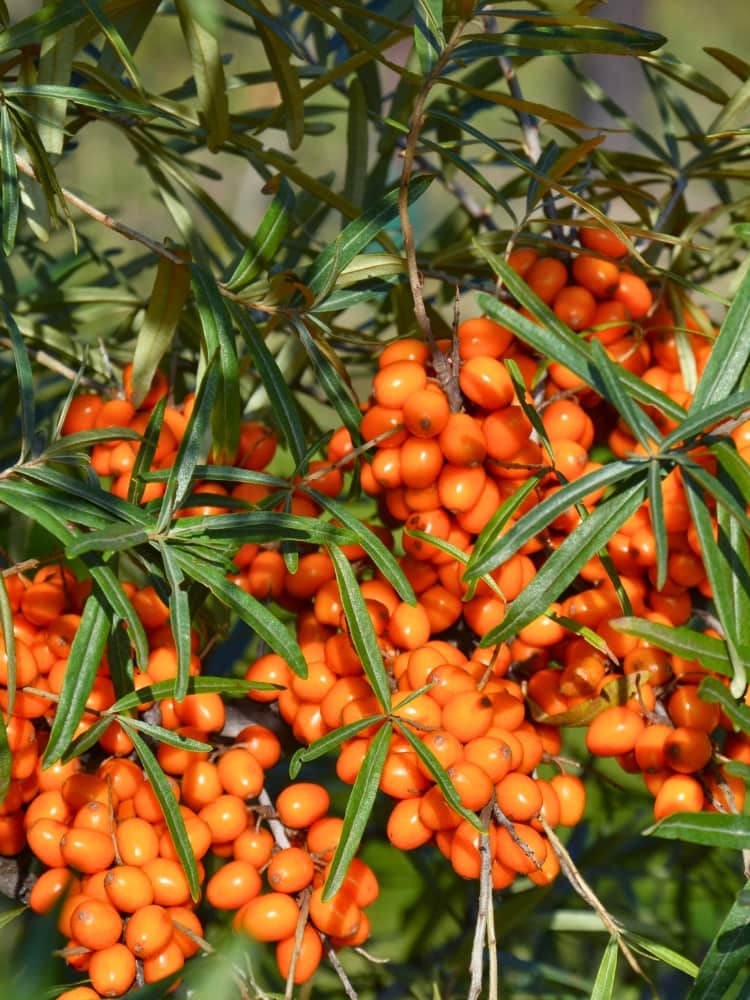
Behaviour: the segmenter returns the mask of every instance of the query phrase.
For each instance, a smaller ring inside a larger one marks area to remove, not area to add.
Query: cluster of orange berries
[[[70,965],[88,976],[92,985],[84,996],[120,996],[137,980],[151,983],[175,974],[201,946],[203,931],[184,871],[153,788],[133,756],[133,742],[114,718],[99,739],[97,751],[43,768],[42,759],[76,631],[89,585],[81,584],[67,567],[44,567],[30,580],[17,573],[4,578],[14,618],[16,689],[12,705],[9,700],[7,649],[0,649],[0,693],[11,756],[9,788],[0,808],[0,855],[15,855],[27,848],[45,868],[31,890],[29,905],[41,914],[59,905],[58,928],[68,942],[60,953]],[[274,733],[262,725],[246,725],[228,746],[222,736],[226,705],[217,693],[194,693],[180,701],[164,697],[157,704],[159,724],[182,737],[207,744],[202,751],[159,742],[156,756],[178,804],[197,869],[202,896],[214,910],[235,911],[234,926],[259,940],[277,942],[278,969],[285,977],[294,961],[296,983],[309,979],[323,954],[322,933],[333,947],[362,944],[370,932],[364,909],[378,894],[374,874],[360,859],[353,859],[342,889],[329,901],[322,902],[322,887],[343,821],[326,815],[330,796],[321,786],[301,783],[282,790],[274,808],[258,804],[267,771],[279,761],[282,747]],[[137,689],[177,677],[177,657],[168,623],[169,610],[152,588],[122,584],[146,630],[150,651],[145,670],[133,671]],[[76,736],[85,733],[117,699],[106,656],[102,660]],[[309,894],[309,923],[299,916],[302,893]],[[189,671],[196,676],[202,666],[194,651]],[[297,922],[305,923],[301,946],[296,946]],[[143,701],[137,711],[153,711],[153,702]]]

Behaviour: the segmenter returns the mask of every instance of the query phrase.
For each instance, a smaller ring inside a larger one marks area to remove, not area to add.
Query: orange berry
[[[315,871],[313,861],[309,852],[298,847],[289,847],[280,850],[273,855],[266,871],[268,882],[273,890],[293,894],[300,891],[312,882]]]
[[[543,803],[543,796],[537,782],[527,774],[514,772],[506,775],[495,787],[498,806],[505,816],[514,821],[528,822],[539,813]]]
[[[264,780],[264,771],[260,764],[250,751],[242,747],[236,746],[226,751],[218,760],[217,765],[218,775],[225,792],[245,799],[250,798],[255,798],[263,788]]]
[[[513,401],[515,394],[512,381],[503,363],[492,357],[478,356],[465,360],[461,366],[459,377],[459,384],[462,391],[468,399],[487,410],[494,410],[507,406]]]
[[[458,693],[443,706],[442,717],[442,727],[456,737],[460,742],[465,743],[485,734],[492,723],[494,708],[493,699],[481,692],[475,690]]]
[[[664,744],[664,753],[667,766],[678,773],[691,774],[703,769],[709,762],[713,754],[713,747],[710,739],[705,730],[684,726],[678,726],[667,735]]]
[[[226,863],[213,874],[206,884],[205,893],[207,901],[216,909],[225,909],[238,910],[245,904],[260,894],[262,886],[261,879],[256,869],[246,861],[236,859]]]
[[[613,706],[606,709],[594,719],[587,730],[586,743],[589,750],[597,756],[613,756],[626,753],[633,749],[638,738],[645,726],[644,718],[624,706]]]
[[[136,974],[136,964],[134,956],[124,944],[116,943],[110,947],[97,951],[92,954],[88,970],[88,974],[93,987],[99,995],[106,997],[116,997],[126,993],[134,981]]]
[[[428,386],[415,392],[403,403],[403,423],[406,428],[414,437],[427,439],[437,437],[443,430],[447,424],[450,416],[450,407],[445,393],[439,388]]]
[[[574,775],[564,774],[557,774],[551,778],[549,783],[557,795],[560,805],[560,816],[559,823],[564,826],[575,826],[580,820],[583,815],[586,799],[585,788],[581,779]]]
[[[501,358],[509,347],[513,339],[511,331],[497,322],[486,317],[476,317],[464,321],[459,324],[457,331],[460,358],[465,361],[477,357]]]
[[[626,305],[634,319],[641,319],[648,313],[653,303],[652,294],[645,281],[637,275],[624,271],[619,274],[618,286],[612,298]]]
[[[587,227],[580,227],[578,233],[580,242],[586,248],[600,254],[617,259],[627,254],[627,246],[622,240],[609,230],[603,228]]]
[[[481,767],[467,760],[463,760],[455,763],[448,769],[447,774],[464,807],[471,810],[480,810],[487,804],[493,793],[493,783],[489,776]]]
[[[264,827],[255,828],[249,827],[236,838],[232,846],[234,859],[246,861],[256,869],[262,869],[271,857],[274,846],[274,839],[270,831]]]
[[[380,367],[373,380],[372,390],[375,401],[381,406],[393,409],[401,408],[409,397],[415,392],[424,388],[427,381],[426,371],[423,365],[415,361],[396,361]]]
[[[173,860],[158,857],[144,864],[143,869],[150,880],[154,891],[154,904],[166,907],[183,905],[190,900],[190,890],[181,864]]]
[[[157,982],[173,974],[183,968],[185,959],[184,952],[176,941],[171,940],[157,953],[148,958],[143,960],[143,972],[145,983]]]
[[[310,920],[323,933],[340,937],[347,937],[355,933],[359,927],[361,920],[361,910],[350,893],[342,888],[329,899],[324,902],[323,897],[324,886],[320,886],[314,889],[310,898]]]
[[[670,695],[667,705],[667,712],[676,726],[685,726],[701,729],[708,733],[714,730],[719,723],[721,710],[718,703],[704,701],[699,695],[697,685],[689,684],[682,684]]]
[[[42,914],[50,912],[66,895],[78,891],[80,885],[79,881],[67,867],[54,867],[48,869],[40,874],[33,886],[29,898],[29,906],[34,912]]]
[[[70,828],[60,841],[60,850],[65,863],[85,874],[89,874],[105,870],[111,866],[115,857],[115,851],[112,837],[108,834],[95,830],[76,828]]]
[[[487,452],[487,446],[479,423],[468,413],[451,413],[445,427],[438,437],[439,443],[446,460],[454,465],[467,466],[477,465],[483,461]]]
[[[526,274],[525,279],[530,288],[546,303],[550,304],[560,290],[565,286],[568,280],[568,274],[565,265],[554,257],[543,257],[534,262]]]
[[[704,805],[704,795],[703,790],[698,780],[688,775],[677,774],[668,776],[663,782],[657,792],[654,804],[654,816],[658,820],[677,812],[700,812]]]
[[[223,794],[201,808],[198,814],[201,819],[210,827],[213,844],[231,843],[247,828],[248,815],[244,800],[237,795],[229,794]]]
[[[93,899],[81,901],[71,914],[71,936],[81,945],[93,950],[98,950],[109,947],[118,941],[122,932],[122,917],[112,904]]]
[[[298,985],[310,979],[320,964],[323,951],[320,935],[314,928],[307,924],[303,928],[302,938],[298,949],[296,935],[279,941],[276,947],[276,959],[280,974],[286,981],[294,961],[294,968],[293,982]]]
[[[174,929],[173,940],[180,948],[186,958],[190,957],[195,954],[201,947],[200,943],[191,936],[203,937],[203,928],[200,920],[192,909],[184,906],[172,906],[166,908],[171,917]]]
[[[313,822],[307,832],[306,843],[308,852],[324,858],[331,856],[338,845],[343,827],[343,818],[326,816]]]
[[[499,827],[496,840],[496,857],[499,862],[509,868],[522,874],[528,874],[537,870],[541,869],[547,855],[548,843],[545,837],[531,826],[521,823],[514,823],[512,833],[504,826]]]
[[[552,303],[553,311],[565,324],[575,331],[579,331],[587,328],[592,324],[596,309],[596,301],[589,290],[579,285],[567,285],[558,292]]]
[[[140,867],[123,864],[119,864],[108,871],[104,879],[104,886],[107,897],[114,907],[122,913],[133,913],[152,903],[153,899],[153,887],[148,877]]]
[[[137,816],[122,821],[118,824],[115,834],[119,856],[123,864],[140,868],[159,855],[159,838],[151,822]]]
[[[280,941],[295,934],[299,915],[298,905],[290,895],[278,892],[270,892],[256,897],[243,906],[238,915],[241,928],[252,937],[260,941]]]
[[[402,850],[412,850],[427,843],[432,837],[433,831],[424,824],[420,817],[420,809],[421,797],[416,796],[398,801],[390,813],[386,828],[386,832],[389,840],[394,846]]]
[[[276,810],[282,822],[288,827],[295,829],[304,829],[325,815],[330,805],[330,796],[326,789],[319,784],[307,782],[297,782],[286,787],[278,795],[276,801]]]

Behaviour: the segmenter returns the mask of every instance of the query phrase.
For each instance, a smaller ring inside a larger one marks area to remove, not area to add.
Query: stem
[[[494,804],[494,796],[479,815],[485,831],[481,833],[479,849],[481,866],[480,873],[479,903],[471,956],[470,972],[471,978],[468,1000],[478,1000],[481,993],[483,976],[483,956],[485,939],[489,940],[489,920],[492,909],[492,882],[491,859],[489,836],[489,825],[491,821]],[[489,958],[492,967],[494,957],[496,970],[496,957],[491,950]],[[491,986],[489,996],[491,1000],[495,1000],[496,995]],[[494,940],[494,922],[492,936]]]
[[[437,347],[425,306],[422,284],[423,280],[418,267],[413,227],[408,211],[408,189],[415,162],[418,139],[424,123],[424,110],[429,94],[456,48],[467,21],[463,18],[456,25],[447,43],[420,89],[415,101],[403,153],[403,164],[399,191],[398,206],[409,280],[417,325],[432,354],[433,363],[440,386],[446,392],[452,413],[462,410],[462,401],[456,374],[446,357]]]

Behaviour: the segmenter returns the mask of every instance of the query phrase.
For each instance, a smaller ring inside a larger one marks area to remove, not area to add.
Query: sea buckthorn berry
[[[545,303],[549,304],[566,284],[568,280],[568,274],[565,265],[554,257],[542,257],[537,260],[528,271],[525,276],[526,283]]]
[[[518,873],[525,874],[541,869],[548,852],[548,842],[545,837],[531,826],[521,823],[514,823],[511,830],[502,825],[498,829],[496,840],[496,858],[502,864]]]
[[[390,638],[399,648],[412,650],[418,648],[430,639],[430,624],[429,617],[425,609],[419,603],[413,606],[405,602],[400,602],[390,618],[388,625],[388,634]]]
[[[264,780],[264,771],[260,764],[250,751],[242,747],[233,747],[226,751],[218,760],[217,767],[219,778],[226,793],[246,799],[256,797],[263,788]]]
[[[192,909],[185,906],[171,906],[166,908],[172,920],[174,929],[173,940],[181,949],[185,958],[189,958],[201,949],[201,943],[194,938],[203,938],[203,927],[200,920]]]
[[[205,821],[191,812],[184,815],[185,828],[190,848],[197,861],[203,858],[211,847],[218,846],[213,842],[211,829]],[[178,855],[170,832],[167,828],[161,835],[159,841],[159,852],[162,857],[178,861]]]
[[[308,782],[297,782],[289,785],[280,792],[276,800],[276,809],[280,819],[288,827],[295,829],[304,829],[325,815],[330,805],[330,796],[326,789],[319,784]]]
[[[485,317],[477,317],[466,320],[459,324],[457,334],[460,358],[465,361],[477,357],[501,358],[512,344],[513,336],[510,330],[495,321]]]
[[[176,941],[172,940],[165,947],[142,963],[144,980],[147,984],[157,982],[173,974],[183,968],[185,960],[184,953]]]
[[[594,297],[588,289],[577,285],[567,285],[558,292],[552,303],[553,311],[570,328],[577,331],[585,329],[592,324],[596,309],[596,302]]]
[[[462,819],[459,815],[447,802],[439,785],[434,785],[419,799],[419,818],[423,826],[433,831],[454,829]]]
[[[82,986],[74,987],[57,995],[56,1000],[99,1000],[100,996],[93,988]]]
[[[598,303],[590,324],[590,331],[586,333],[587,339],[598,339],[602,344],[607,345],[614,343],[627,335],[632,327],[630,310],[625,303],[614,299],[611,299]]]
[[[615,263],[589,254],[581,254],[573,260],[571,268],[573,277],[578,284],[588,290],[597,299],[607,299],[617,287],[619,276],[619,269]]]
[[[442,727],[456,737],[460,742],[465,743],[485,734],[492,723],[494,706],[492,698],[481,692],[475,690],[458,693],[443,706],[442,717]]]
[[[489,777],[492,782],[496,783],[502,780],[512,768],[512,757],[510,749],[505,742],[489,735],[485,735],[471,740],[464,745],[463,753],[466,760],[480,767]]]
[[[439,444],[434,438],[409,437],[400,447],[399,466],[401,483],[406,487],[412,489],[420,489],[428,486],[436,481],[443,465],[443,454]]]
[[[164,818],[162,808],[150,782],[146,780],[138,789],[133,798],[135,809],[138,816],[150,823],[160,823]],[[166,776],[169,786],[176,801],[180,800],[180,786],[176,780],[170,776]]]
[[[104,997],[117,997],[125,994],[135,980],[136,972],[136,964],[134,956],[124,944],[116,943],[110,947],[97,951],[92,954],[88,970],[88,974],[93,987],[97,993]]]
[[[481,857],[480,850],[483,833],[466,820],[463,820],[452,834],[449,857],[452,867],[462,878],[475,879],[479,878],[481,871]],[[492,824],[488,836],[488,847],[491,857],[495,852],[496,829]]]
[[[604,228],[588,227],[580,227],[578,233],[581,244],[588,249],[600,254],[617,259],[627,255],[627,245],[611,231]]]
[[[34,912],[42,914],[50,912],[66,895],[78,891],[80,883],[68,867],[54,867],[46,870],[38,877],[31,890],[29,898],[29,906]]]
[[[418,766],[418,759],[415,753],[402,753],[390,751],[386,758],[380,778],[380,789],[386,794],[394,798],[401,799],[410,798],[420,794],[431,784],[428,779]]]
[[[104,405],[104,401],[99,395],[83,393],[75,397],[71,401],[62,425],[61,434],[67,435],[93,429],[97,415]]]
[[[324,859],[331,856],[337,847],[343,828],[343,819],[337,817],[325,816],[312,823],[307,832],[306,842],[308,851],[312,854],[317,855]]]
[[[190,889],[181,864],[173,860],[157,857],[143,866],[144,871],[151,881],[154,891],[154,903],[165,907],[182,905],[188,902],[190,898]]]
[[[361,910],[350,893],[342,888],[329,899],[324,902],[323,897],[324,886],[321,886],[313,890],[310,900],[310,918],[313,924],[323,933],[341,937],[347,937],[355,933],[359,927],[361,920]]]
[[[443,430],[447,424],[450,416],[450,407],[445,393],[440,388],[427,386],[414,392],[403,404],[403,423],[406,428],[414,437],[427,439],[437,437]]]
[[[646,724],[642,717],[624,706],[613,706],[606,709],[594,719],[587,730],[586,745],[591,752],[598,756],[613,756],[626,753],[633,749],[638,738]]]
[[[80,902],[71,915],[71,935],[80,945],[95,950],[109,947],[118,941],[122,932],[122,918],[113,905],[95,899]]]
[[[123,864],[141,868],[150,861],[157,857],[159,853],[159,839],[152,823],[140,817],[136,816],[117,823],[115,835],[119,856]]]
[[[484,770],[476,764],[466,760],[457,762],[448,769],[447,774],[464,807],[471,810],[480,810],[490,799],[493,793],[493,782]]]
[[[226,863],[213,874],[206,884],[205,891],[206,900],[216,909],[226,909],[237,910],[259,894],[262,887],[261,879],[256,869],[246,861],[236,859]]]
[[[550,779],[550,784],[558,796],[560,807],[560,815],[559,824],[565,826],[575,826],[582,818],[585,808],[586,797],[585,788],[581,779],[574,775],[564,774],[557,774]]]
[[[466,359],[461,366],[459,377],[459,385],[465,396],[473,402],[485,409],[490,410],[501,408],[510,404],[515,395],[512,381],[504,365],[494,358],[480,356]]]
[[[677,812],[700,812],[704,806],[704,795],[703,790],[698,780],[688,775],[676,774],[666,778],[656,794],[654,805],[654,816],[658,820]]]
[[[240,836],[236,838],[232,846],[234,859],[246,861],[257,869],[263,868],[271,857],[274,846],[274,840],[270,831],[264,827],[254,828],[249,826]]]
[[[396,847],[402,850],[412,850],[427,843],[433,837],[433,830],[425,825],[420,818],[420,810],[421,796],[416,796],[398,801],[391,811],[386,827],[386,833],[390,842]]]
[[[378,360],[379,367],[383,368],[395,362],[409,361],[424,365],[429,359],[429,349],[423,340],[407,337],[392,342],[383,349]]]
[[[266,877],[271,888],[277,891],[293,894],[300,891],[312,882],[315,871],[314,864],[309,852],[298,847],[289,847],[280,850],[273,855],[266,871]]]
[[[487,446],[481,427],[475,419],[467,413],[452,413],[445,427],[439,436],[438,440],[446,460],[454,465],[465,466],[477,465],[483,461],[487,453]]]
[[[110,902],[122,913],[133,913],[152,903],[153,899],[153,887],[150,880],[140,867],[123,864],[118,864],[109,870],[104,879],[104,888]]]
[[[115,857],[115,851],[112,837],[108,834],[95,830],[76,828],[70,828],[60,841],[60,850],[66,864],[85,874],[90,874],[105,870],[111,866]]]
[[[279,892],[270,892],[256,897],[247,903],[238,913],[240,927],[252,937],[260,941],[279,941],[294,935],[299,917],[299,908],[292,896]]]
[[[699,694],[697,685],[687,684],[682,684],[671,694],[667,703],[667,712],[676,726],[687,726],[701,729],[708,733],[715,729],[719,723],[721,710],[718,703],[708,702],[702,699]]]
[[[667,766],[680,773],[691,774],[700,770],[707,765],[713,755],[713,747],[710,739],[705,730],[684,726],[677,726],[665,739],[664,750]]]
[[[527,822],[537,815],[542,808],[543,800],[542,792],[535,780],[528,775],[514,772],[506,775],[495,787],[497,803],[501,811],[511,820],[516,821]]]
[[[320,935],[312,926],[306,924],[303,929],[302,938],[298,950],[296,935],[279,941],[276,948],[276,959],[280,974],[286,980],[290,973],[295,954],[296,958],[294,969],[293,982],[298,985],[310,979],[319,966],[323,951]]]
[[[641,319],[648,313],[653,303],[652,294],[645,281],[637,275],[622,270],[619,276],[618,285],[612,297],[626,305],[633,319]]]
[[[634,748],[635,759],[641,771],[647,773],[657,773],[666,769],[668,765],[666,754],[666,740],[673,731],[672,727],[662,723],[652,723],[643,730],[636,741]]]
[[[203,807],[197,815],[209,826],[214,844],[220,844],[232,842],[244,831],[247,825],[248,815],[244,800],[239,796],[232,794],[223,794]]]
[[[373,379],[373,396],[379,405],[393,409],[402,408],[407,399],[415,392],[424,388],[427,381],[427,375],[423,365],[415,361],[396,361],[381,367]]]

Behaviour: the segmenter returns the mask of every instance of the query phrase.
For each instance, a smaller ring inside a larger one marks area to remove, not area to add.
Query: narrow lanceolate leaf
[[[378,792],[380,779],[390,744],[392,732],[390,726],[384,725],[378,731],[371,741],[348,799],[339,842],[331,864],[324,890],[323,899],[329,899],[341,888],[352,860],[358,849]]]
[[[319,505],[333,515],[343,527],[349,530],[354,538],[365,550],[373,563],[398,593],[402,600],[412,604],[416,603],[416,597],[412,586],[403,572],[399,563],[390,550],[372,530],[358,518],[352,514],[344,504],[312,489],[306,490]]]
[[[240,411],[239,366],[235,341],[232,333],[230,317],[225,301],[219,292],[213,276],[201,266],[193,265],[193,287],[206,347],[206,357],[210,358],[216,353],[218,358],[219,376],[212,420],[214,453],[220,461],[227,457],[230,465],[236,454],[239,442]]]
[[[206,434],[209,426],[219,379],[218,367],[219,363],[218,354],[212,354],[199,385],[194,406],[173,464],[162,500],[157,529],[160,533],[166,529],[176,510],[189,494],[196,466],[204,451]]]
[[[186,576],[194,579],[209,589],[217,598],[251,627],[260,638],[286,661],[290,667],[299,677],[307,676],[307,665],[297,644],[286,627],[260,602],[227,579],[221,571],[175,547],[175,557]]]
[[[168,544],[160,544],[159,548],[169,588],[169,601],[170,625],[177,653],[177,674],[174,698],[180,701],[186,696],[190,677],[190,666],[192,653],[191,642],[191,620],[188,593],[184,585],[184,575]]]
[[[186,875],[192,898],[196,901],[200,895],[200,885],[195,856],[186,831],[184,819],[167,778],[148,744],[130,723],[129,719],[123,718],[120,723],[132,741],[141,764],[160,806],[177,855]]]
[[[101,30],[110,46],[109,53],[115,53],[118,61],[129,78],[136,91],[143,96],[144,89],[138,68],[126,41],[117,25],[109,16],[103,8],[98,0],[84,0],[87,9]],[[153,10],[149,12],[147,8],[154,5],[138,3],[138,7],[144,8],[144,14],[150,19],[153,14]],[[108,72],[108,58],[101,58],[99,64],[99,69]],[[125,12],[137,15],[139,11]]]
[[[615,981],[619,949],[616,937],[612,936],[605,949],[590,996],[590,1000],[610,1000],[614,995]]]
[[[157,743],[162,743],[191,752],[203,753],[210,752],[213,748],[212,744],[199,741],[176,732],[135,717],[127,716],[126,720],[129,727],[143,733]]]
[[[186,694],[218,693],[225,697],[240,698],[247,696],[250,691],[257,690],[271,691],[283,689],[280,685],[221,676],[191,676],[188,681]],[[108,715],[113,715],[131,710],[151,701],[175,697],[175,678],[152,684],[127,693],[117,700],[108,710]]]
[[[687,660],[697,660],[705,669],[727,676],[731,675],[731,665],[725,643],[721,640],[694,630],[685,626],[667,626],[638,617],[618,617],[610,623],[615,630],[640,638],[649,643]]]
[[[698,434],[707,434],[710,438],[710,431],[705,431],[727,417],[735,417],[750,406],[750,391],[746,391],[733,393],[729,396],[697,410],[692,406],[686,418],[672,431],[663,438],[662,449],[666,449],[685,441]]]
[[[13,127],[7,105],[3,103],[0,107],[0,141],[2,145],[0,152],[0,164],[2,171],[1,207],[2,213],[2,236],[3,250],[6,256],[11,252],[15,243],[20,203],[20,191],[15,154],[15,143]]]
[[[43,766],[49,766],[57,761],[66,750],[84,713],[106,645],[111,626],[109,610],[104,603],[97,587],[87,600],[69,652],[68,661],[47,746],[44,753]]]
[[[563,486],[542,503],[534,506],[529,512],[520,517],[507,533],[493,539],[486,535],[481,545],[476,546],[468,562],[465,576],[467,580],[475,579],[496,568],[512,556],[531,538],[540,532],[566,510],[582,500],[588,494],[616,483],[625,484],[637,474],[645,478],[645,466],[644,462],[614,461]]]
[[[729,397],[740,385],[746,372],[750,355],[750,338],[746,335],[750,321],[750,272],[748,270],[736,292],[716,340],[713,345],[707,364],[698,382],[691,405],[691,411],[698,413],[705,407]]]
[[[648,464],[648,496],[652,529],[655,537],[656,553],[657,590],[661,590],[666,582],[668,555],[669,555],[667,533],[664,511],[664,503],[661,484],[661,473],[659,460],[653,457]]]
[[[362,207],[368,171],[368,153],[369,147],[368,134],[367,98],[360,78],[355,75],[350,82],[348,94],[347,133],[347,153],[344,186],[344,195],[351,204]]]
[[[308,746],[299,748],[290,759],[289,772],[291,778],[295,779],[299,774],[303,764],[312,760],[319,759],[338,747],[345,741],[353,738],[366,729],[387,719],[386,715],[381,714],[367,717],[337,728],[314,742]]]
[[[365,674],[384,711],[390,708],[390,686],[372,623],[354,571],[349,561],[337,545],[332,544],[327,547],[334,566],[342,604],[352,643],[361,660]]]
[[[8,742],[6,725],[3,713],[0,713],[0,805],[2,804],[7,794],[11,778],[12,754]],[[9,715],[13,712],[9,701],[9,706],[8,711]]]
[[[421,72],[425,77],[430,74],[446,44],[443,32],[443,0],[418,0],[415,4],[414,21],[414,40]]]
[[[148,540],[149,534],[148,530],[139,526],[119,523],[100,530],[79,535],[66,548],[66,557],[70,559],[76,558],[87,552],[104,552],[130,550]]]
[[[304,117],[305,111],[304,98],[297,70],[291,61],[292,52],[275,31],[270,28],[266,20],[260,17],[254,17],[255,26],[265,52],[273,77],[281,96],[281,105],[285,113],[285,124],[287,139],[291,150],[296,149],[302,141],[304,134]]]
[[[274,263],[277,252],[292,223],[295,200],[294,192],[286,178],[277,176],[264,187],[264,193],[269,193],[272,188],[275,192],[271,205],[267,209],[256,232],[234,269],[226,284],[228,288],[234,292],[241,291]]]
[[[594,337],[590,345],[593,359],[597,369],[597,374],[606,390],[607,398],[620,414],[628,427],[641,445],[648,451],[653,450],[661,439],[661,435],[650,416],[636,404],[629,394],[625,391],[620,378],[622,367],[610,359],[600,341]]]
[[[137,407],[142,403],[147,394],[160,361],[171,345],[184,306],[190,291],[191,278],[188,266],[160,257],[153,286],[143,323],[137,337],[133,357],[132,388],[132,402]],[[176,253],[187,258],[187,253],[179,249],[170,248]]]
[[[747,882],[737,895],[734,903],[721,924],[703,960],[694,983],[686,1000],[721,1000],[729,994],[730,989],[740,974],[746,977],[747,966],[750,956],[750,882]]]
[[[698,965],[669,947],[629,930],[625,933],[627,940],[638,950],[682,972],[686,975],[695,978],[698,972]]]
[[[76,45],[76,25],[70,25],[53,35],[47,36],[41,43],[37,80],[38,84],[65,86],[70,85],[73,62]],[[42,144],[54,163],[63,152],[64,140],[64,127],[67,110],[67,100],[63,97],[39,98],[34,104],[38,122],[38,131]]]
[[[314,261],[305,277],[304,282],[317,299],[321,300],[332,288],[337,275],[389,225],[398,219],[398,189],[394,188],[357,218],[345,227],[334,242],[327,247]],[[427,189],[433,180],[433,176],[421,175],[413,179],[409,186],[409,203],[415,202]]]
[[[3,318],[10,337],[16,372],[20,401],[21,435],[20,462],[24,462],[31,452],[33,436],[36,422],[33,378],[31,364],[24,339],[9,309],[3,301],[2,306]]]
[[[14,617],[5,581],[5,576],[0,573],[0,657],[4,660],[4,664],[6,676],[7,704],[4,706],[8,716],[12,715],[15,700],[17,672],[16,667],[16,655],[14,625]]]
[[[189,50],[199,100],[202,122],[206,131],[206,140],[209,150],[214,152],[222,146],[230,134],[230,125],[226,83],[218,37],[221,25],[215,3],[204,0],[175,0],[182,32]]]
[[[156,404],[149,417],[131,472],[131,477],[128,492],[128,502],[134,505],[140,505],[147,482],[146,477],[151,469],[152,462],[158,446],[160,433],[168,398],[164,395]]]
[[[84,88],[41,84],[28,85],[12,83],[4,87],[5,97],[21,96],[37,98],[47,98],[65,100],[101,111],[116,114],[128,114],[137,117],[173,117],[165,111],[152,105],[112,98],[102,93]]]
[[[327,399],[334,407],[355,441],[359,440],[359,427],[361,414],[343,378],[343,372],[338,370],[333,358],[329,354],[324,340],[316,338],[306,324],[300,319],[294,318],[293,323],[302,344],[306,351],[318,382],[324,390]]]
[[[267,395],[273,413],[283,434],[296,465],[300,463],[306,451],[305,434],[298,407],[276,359],[269,349],[261,332],[251,318],[247,310],[238,304],[232,304],[232,315],[249,352]]]
[[[750,734],[750,708],[742,702],[734,698],[731,693],[718,679],[711,677],[706,677],[701,682],[699,689],[699,694],[702,699],[708,702],[715,702],[719,704],[724,712],[731,720],[735,727]]]
[[[678,840],[710,846],[727,848],[741,851],[750,847],[750,817],[743,815],[723,813],[681,813],[668,816],[644,832],[650,835],[666,839]]]
[[[484,636],[480,645],[490,646],[513,635],[539,615],[544,613],[552,602],[557,600],[588,560],[597,554],[623,522],[633,515],[644,499],[646,489],[645,482],[640,478],[636,483],[623,487],[602,503],[567,537],[557,550],[548,557],[533,579],[508,607],[506,615],[501,624]]]
[[[65,4],[57,0],[53,0],[29,16],[0,32],[0,53],[30,45],[37,45],[44,39],[79,21],[86,13],[83,3],[78,0],[66,0]]]

